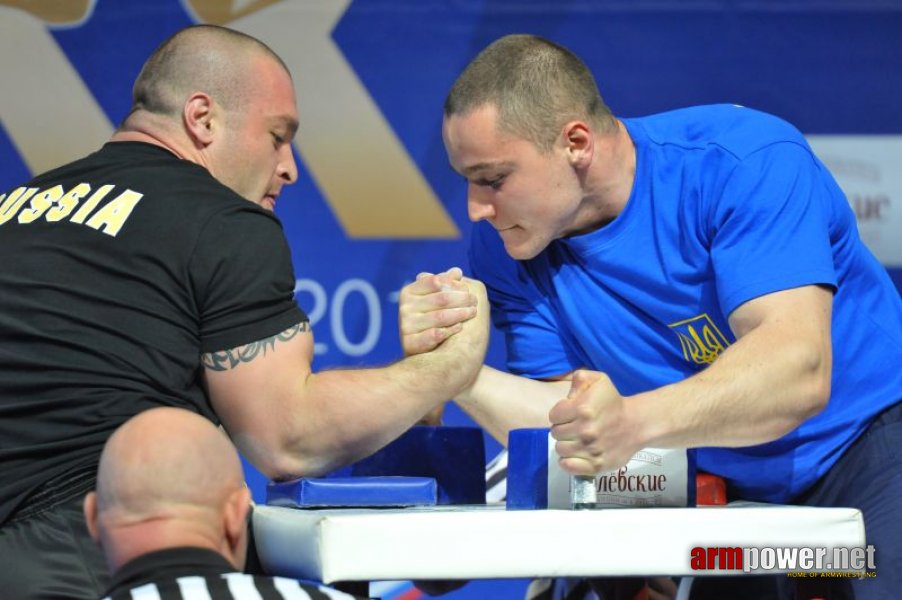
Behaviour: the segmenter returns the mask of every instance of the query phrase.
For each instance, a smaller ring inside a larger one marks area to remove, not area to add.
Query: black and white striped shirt
[[[113,585],[104,600],[356,600],[354,596],[310,582],[300,582],[290,578],[252,575],[236,572],[225,559],[213,551],[196,548],[179,548],[152,553],[138,558],[123,566],[113,577]]]

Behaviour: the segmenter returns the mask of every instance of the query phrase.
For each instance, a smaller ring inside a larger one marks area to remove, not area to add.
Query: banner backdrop
[[[537,33],[570,47],[588,63],[615,115],[630,117],[696,104],[731,102],[774,113],[799,126],[849,195],[866,241],[902,288],[902,5],[899,0],[353,0],[0,0],[0,190],[11,188],[35,174],[99,148],[128,112],[132,83],[143,61],[166,36],[188,24],[203,22],[226,25],[261,38],[285,59],[295,78],[301,121],[295,145],[301,180],[284,191],[276,209],[289,238],[296,270],[298,299],[311,318],[317,340],[314,368],[388,363],[398,357],[397,291],[418,273],[467,264],[466,183],[448,167],[440,132],[442,103],[453,80],[477,52],[500,35],[517,32]],[[495,335],[487,362],[502,367],[504,347]],[[470,422],[452,406],[445,422],[462,425]],[[255,496],[261,498],[261,479],[250,469]],[[490,457],[497,444],[488,439]]]

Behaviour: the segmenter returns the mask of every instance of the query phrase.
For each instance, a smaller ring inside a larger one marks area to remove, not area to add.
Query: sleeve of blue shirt
[[[558,323],[548,297],[540,292],[535,282],[529,279],[521,263],[510,258],[505,251],[502,240],[489,224],[482,222],[474,226],[469,256],[472,274],[486,285],[492,309],[492,319],[494,326],[505,334],[508,369],[514,373],[538,379],[555,377],[584,366],[575,354],[568,347],[566,339],[566,329]]]
[[[815,284],[836,285],[829,234],[830,213],[832,209],[831,189],[829,176],[807,147],[795,142],[782,142],[763,147],[740,160],[730,175],[720,195],[710,206],[711,254],[716,276],[720,305],[727,316],[741,304],[759,296],[787,289]]]

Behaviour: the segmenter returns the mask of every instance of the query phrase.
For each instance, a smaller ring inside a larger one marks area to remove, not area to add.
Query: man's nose
[[[471,222],[476,222],[490,218],[494,215],[494,207],[491,201],[488,190],[485,190],[469,182],[467,199],[468,201],[468,216]]]
[[[292,184],[296,182],[298,178],[298,171],[291,144],[286,143],[282,146],[280,158],[277,168],[277,174],[279,178],[284,180],[288,184]]]

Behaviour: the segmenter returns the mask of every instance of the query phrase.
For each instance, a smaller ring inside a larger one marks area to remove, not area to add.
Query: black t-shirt
[[[294,276],[287,243],[278,218],[220,184],[202,167],[180,159],[161,147],[135,142],[116,142],[85,158],[42,175],[0,197],[0,524],[41,482],[96,464],[104,442],[116,427],[142,410],[161,405],[185,407],[217,421],[200,384],[201,353],[226,349],[268,337],[307,319],[293,298]]]

